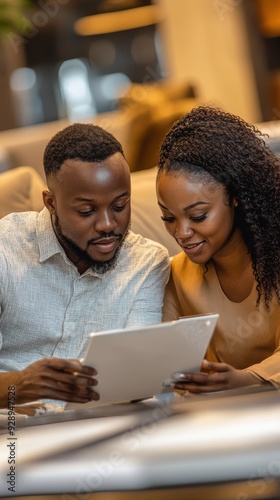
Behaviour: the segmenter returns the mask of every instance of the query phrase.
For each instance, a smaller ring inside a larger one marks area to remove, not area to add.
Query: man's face
[[[76,265],[81,274],[90,266],[98,272],[104,272],[113,266],[117,254],[129,227],[130,219],[130,172],[126,161],[119,152],[101,162],[90,163],[75,159],[65,160],[57,176],[48,178],[49,191],[44,191],[44,198],[45,204],[51,214],[55,233],[70,260]]]

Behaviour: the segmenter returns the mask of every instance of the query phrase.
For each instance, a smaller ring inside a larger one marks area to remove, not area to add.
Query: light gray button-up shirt
[[[79,358],[83,356],[89,333],[99,331],[160,322],[164,289],[169,273],[169,261],[166,249],[157,243],[130,232],[121,249],[116,266],[104,275],[95,274],[90,268],[82,276],[65,254],[54,233],[48,210],[44,209],[41,213],[29,212],[8,215],[0,221],[0,371],[19,370],[43,357]]]

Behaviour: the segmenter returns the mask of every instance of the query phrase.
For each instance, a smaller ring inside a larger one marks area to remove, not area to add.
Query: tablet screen
[[[145,399],[160,393],[164,387],[170,385],[170,380],[174,372],[183,371],[195,372],[199,371],[218,318],[218,314],[208,314],[206,315],[191,316],[174,321],[130,329],[104,331],[90,334],[88,346],[83,363],[94,367],[98,373],[97,377],[98,385],[94,388],[100,394],[100,400],[83,404],[75,403],[66,404],[66,409],[80,408]]]

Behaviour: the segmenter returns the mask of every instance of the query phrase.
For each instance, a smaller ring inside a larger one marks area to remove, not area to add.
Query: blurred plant
[[[0,0],[0,40],[4,38],[8,34],[12,32],[16,32],[21,33],[24,24],[23,19],[25,22],[25,28],[26,26],[26,10],[32,6],[30,0]]]

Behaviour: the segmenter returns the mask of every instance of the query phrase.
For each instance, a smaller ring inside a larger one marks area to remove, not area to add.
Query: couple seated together
[[[269,384],[280,388],[280,163],[276,155],[269,150],[260,132],[240,118],[216,108],[199,106],[180,118],[167,134],[161,146],[155,188],[163,224],[178,246],[178,253],[170,261],[167,249],[157,242],[134,233],[130,228],[131,210],[131,190],[130,171],[120,143],[110,133],[93,124],[73,124],[59,132],[49,141],[44,153],[44,165],[47,187],[43,192],[44,210],[8,214],[0,220],[0,272],[1,286],[0,347],[0,408],[7,407],[9,387],[15,388],[15,405],[46,400],[81,403],[99,399],[98,374],[95,369],[80,362],[91,332],[125,328],[151,324],[197,314],[218,313],[219,319],[199,373],[178,373],[173,385],[175,391],[196,393],[216,391],[245,386]]]

